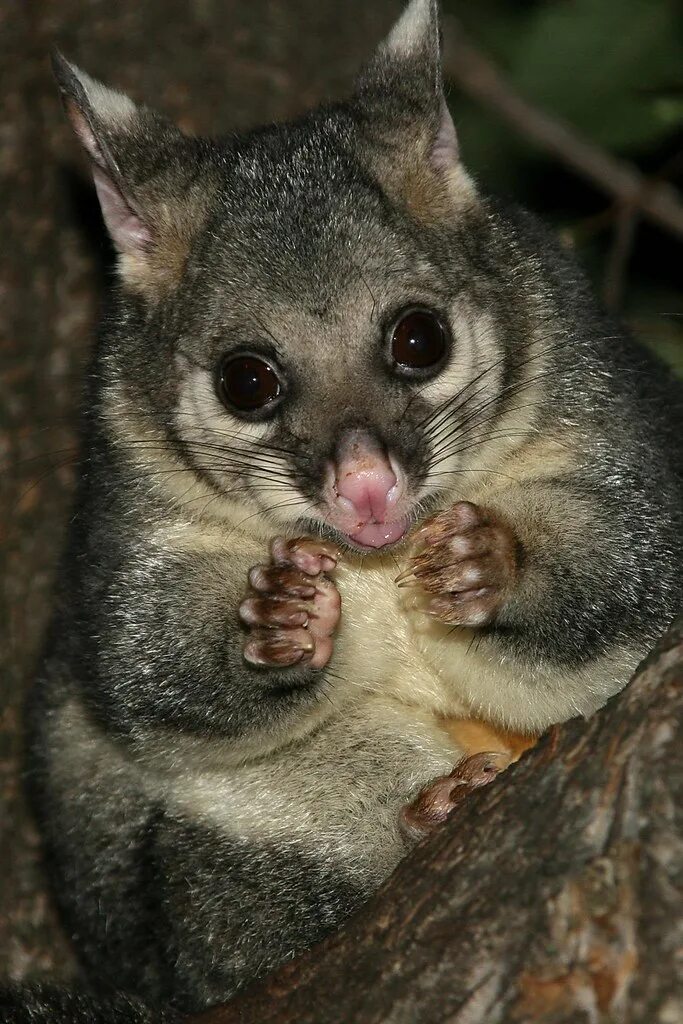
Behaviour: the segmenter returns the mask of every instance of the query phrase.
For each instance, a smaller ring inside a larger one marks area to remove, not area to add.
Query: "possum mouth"
[[[326,515],[323,519],[324,530],[335,540],[354,550],[368,554],[381,553],[400,544],[413,525],[410,516],[386,522],[360,522],[352,527],[336,523]],[[320,527],[320,520],[318,520],[318,530]]]
[[[398,520],[386,522],[371,522],[360,524],[356,529],[342,534],[347,541],[362,550],[368,551],[386,548],[394,545],[403,539],[409,528],[409,519],[405,517]]]
[[[381,553],[400,544],[414,525],[414,519],[407,515],[387,522],[360,522],[356,524],[340,523],[325,509],[320,516],[307,520],[302,520],[302,528],[322,532],[332,540],[349,548],[366,554]]]

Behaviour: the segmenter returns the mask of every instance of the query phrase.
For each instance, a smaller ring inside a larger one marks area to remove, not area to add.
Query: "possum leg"
[[[339,557],[337,549],[331,544],[307,538],[286,539],[278,537],[271,543],[271,558],[268,563],[255,566],[249,572],[250,591],[239,607],[240,619],[250,630],[244,646],[244,658],[254,665],[271,667],[288,666],[303,662],[314,668],[324,668],[331,656],[333,648],[333,635],[339,621],[341,604],[339,592],[327,573],[335,568]]]
[[[484,752],[462,758],[448,776],[439,777],[423,788],[413,802],[403,808],[401,812],[400,823],[403,831],[410,839],[418,840],[434,831],[447,820],[450,815],[467,797],[472,790],[489,784],[510,762],[510,757],[506,753]]]
[[[428,613],[448,624],[472,627],[481,627],[491,622],[515,584],[519,567],[519,546],[511,529],[492,513],[470,502],[463,501],[429,519],[416,534],[418,549],[407,570],[397,579],[400,585],[417,584],[431,596],[427,606]]]

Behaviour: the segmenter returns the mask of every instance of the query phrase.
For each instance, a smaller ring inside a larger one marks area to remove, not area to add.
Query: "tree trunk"
[[[486,789],[474,792],[438,835],[422,843],[398,869],[376,897],[337,934],[246,991],[227,1006],[197,1016],[192,1024],[514,1024],[679,1024],[683,1019],[683,981],[680,958],[683,862],[679,815],[683,802],[683,731],[680,711],[683,682],[683,617],[642,667],[630,686],[589,721],[573,721],[545,740]]]

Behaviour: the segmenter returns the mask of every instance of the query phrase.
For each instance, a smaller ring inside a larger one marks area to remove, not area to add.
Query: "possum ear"
[[[438,220],[448,216],[455,208],[473,204],[475,196],[474,186],[461,164],[456,132],[443,92],[440,32],[437,0],[412,0],[381,45],[358,81],[355,100],[376,173],[387,190],[404,203],[421,219]]]
[[[192,237],[206,207],[206,194],[197,189],[198,145],[169,121],[145,107],[139,106],[122,93],[106,87],[69,62],[58,52],[52,58],[54,71],[68,117],[89,158],[104,221],[118,254],[118,268],[124,286],[151,299],[157,298],[181,276]]]

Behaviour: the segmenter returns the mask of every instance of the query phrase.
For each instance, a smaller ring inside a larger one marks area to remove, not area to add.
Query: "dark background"
[[[46,55],[55,44],[89,72],[177,118],[186,131],[213,133],[295,115],[319,100],[339,95],[402,7],[392,0],[153,0],[36,0],[0,5],[0,239],[2,255],[0,307],[0,978],[68,974],[72,965],[41,885],[37,841],[20,791],[21,710],[49,610],[51,580],[67,517],[74,473],[75,409],[94,324],[111,267],[94,195],[56,98]],[[678,0],[462,0],[443,7],[462,21],[472,42],[496,62],[513,88],[552,116],[565,119],[594,146],[639,169],[649,181],[680,183],[683,170],[683,11]],[[635,210],[614,202],[608,184],[599,189],[575,174],[564,159],[548,156],[519,131],[459,89],[457,67],[451,66],[450,100],[466,162],[485,186],[515,197],[547,216],[582,256],[600,292],[646,342],[683,367],[683,301],[680,294],[681,242],[673,230],[651,224]]]

